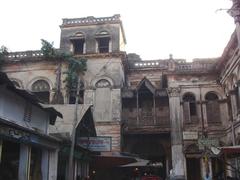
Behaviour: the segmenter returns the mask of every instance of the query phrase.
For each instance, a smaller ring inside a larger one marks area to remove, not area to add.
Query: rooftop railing
[[[209,60],[200,60],[191,62],[187,62],[183,60],[154,60],[150,61],[139,61],[129,62],[129,65],[130,69],[147,69],[151,68],[162,69],[167,69],[171,71],[184,72],[197,72],[195,71],[204,72],[216,69],[215,68],[216,62],[217,61]]]
[[[67,25],[83,24],[90,24],[107,23],[116,22],[120,22],[120,15],[116,14],[118,15],[115,15],[111,17],[104,17],[96,18],[92,16],[87,17],[83,18],[77,18],[67,19],[63,19],[62,27],[63,26]]]
[[[15,52],[11,52],[7,55],[7,59],[9,60],[13,60],[25,58],[30,58],[41,57],[44,55],[40,52],[42,51],[37,50],[39,51],[31,51]]]

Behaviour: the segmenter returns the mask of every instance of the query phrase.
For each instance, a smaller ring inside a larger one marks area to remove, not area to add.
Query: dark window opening
[[[103,38],[99,38],[97,39],[98,45],[98,49],[99,53],[108,53],[109,51],[109,46],[110,38],[109,37],[105,37]]]
[[[47,104],[49,103],[49,99],[50,93],[48,92],[33,92],[33,94],[35,94],[40,101]]]
[[[189,94],[185,94],[183,98],[183,109],[185,122],[192,123],[190,122],[197,121],[197,112],[196,101],[194,95],[187,93]]]
[[[42,153],[41,148],[33,147],[31,149],[31,156],[30,167],[29,180],[41,180],[42,178],[42,173],[41,175],[42,169],[41,170],[42,166],[41,168]]]
[[[76,89],[77,89],[76,86],[77,86],[76,83],[71,91],[70,90],[69,97],[69,104],[75,104],[76,102],[77,93],[75,92],[77,92]],[[80,85],[79,97],[78,104],[84,104],[84,84],[81,80]]]
[[[235,95],[236,99],[237,110],[239,111],[240,109],[240,105],[239,92],[239,86],[237,86],[234,90]]]
[[[197,115],[196,102],[195,97],[194,96],[190,94],[186,94],[183,98],[183,100],[184,102],[189,104],[189,108],[190,116],[194,116]]]
[[[167,75],[162,75],[162,88],[167,88],[168,86],[168,84]]]
[[[76,95],[77,97],[76,91],[71,91],[69,97],[69,104],[75,104],[76,102]],[[79,93],[79,97],[78,104],[83,104],[84,102],[84,90],[80,90]]]
[[[218,100],[218,96],[214,93],[213,92],[209,92],[209,94],[208,92],[205,98],[207,101],[206,107],[207,113],[207,119],[209,123],[220,122],[220,108]]]
[[[196,107],[196,103],[192,102],[189,103],[190,109],[190,116],[194,116],[197,115]]]
[[[2,153],[0,165],[0,179],[3,180],[17,180],[18,178],[19,161],[20,155],[20,144],[8,141],[3,141],[2,146]]]
[[[34,82],[32,86],[32,91],[38,98],[38,99],[44,103],[49,103],[50,91],[49,93],[50,89],[50,85],[49,87],[48,81],[47,83],[45,80],[39,80],[35,82]]]
[[[74,55],[75,54],[83,54],[84,52],[84,46],[85,40],[83,39],[74,39],[76,40],[72,40],[73,48]]]

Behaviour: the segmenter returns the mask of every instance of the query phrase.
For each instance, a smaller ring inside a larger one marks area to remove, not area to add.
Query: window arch
[[[31,90],[39,99],[40,100],[44,103],[49,103],[50,89],[49,83],[47,81],[43,80],[39,80],[35,81],[32,85]]]
[[[184,119],[185,121],[183,122],[190,123],[196,121],[197,121],[197,114],[196,99],[194,95],[195,94],[190,93],[186,93],[183,97],[183,105]]]
[[[208,123],[220,122],[220,108],[219,103],[218,99],[219,101],[218,95],[214,92],[208,92],[205,97],[206,102],[206,106],[207,118]]]
[[[96,43],[96,48],[98,53],[106,53],[111,52],[110,44],[111,40],[111,36],[110,36],[109,32],[105,31],[107,30],[102,30],[104,31],[101,31],[97,33],[96,32],[95,38],[96,36],[97,45]]]

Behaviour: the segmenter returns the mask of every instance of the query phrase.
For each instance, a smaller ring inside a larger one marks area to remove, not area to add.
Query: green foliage
[[[53,42],[51,43],[43,39],[41,39],[41,45],[42,43],[41,52],[42,52],[44,57],[47,58],[55,58],[56,54],[56,50],[53,46]]]
[[[58,60],[62,61],[63,60],[68,62],[68,69],[66,73],[65,71],[66,77],[64,81],[65,83],[66,81],[66,87],[68,91],[73,90],[71,89],[76,89],[77,87],[78,76],[84,74],[84,73],[87,69],[87,60],[85,59],[78,59],[74,58],[72,54],[68,54],[64,52],[58,51],[53,47],[53,43],[49,43],[49,42],[43,39],[41,39],[42,45],[41,52],[42,52],[44,57],[50,59]]]
[[[78,77],[81,73],[83,75],[84,73],[87,69],[87,60],[85,59],[81,59],[69,58],[68,60],[69,64],[68,67],[68,71],[66,73],[66,79],[63,81],[66,82],[66,86],[68,91],[72,90],[73,89],[77,89]]]
[[[72,57],[72,54],[67,53],[56,50],[53,46],[53,42],[51,43],[46,40],[42,39],[41,40],[42,47],[41,48],[41,53],[44,55],[42,56],[48,59],[61,60],[67,60]]]
[[[1,46],[0,51],[0,64],[2,64],[5,59],[5,57],[9,54],[8,49],[7,47],[3,46]]]

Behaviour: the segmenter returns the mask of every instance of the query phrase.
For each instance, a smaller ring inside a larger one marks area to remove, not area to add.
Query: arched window
[[[39,80],[35,81],[32,85],[31,91],[32,89],[32,91],[39,99],[40,100],[44,103],[49,103],[50,87],[47,81],[43,80]]]
[[[206,101],[206,107],[207,115],[207,119],[208,123],[220,122],[220,108],[218,100],[219,100],[217,95],[213,92],[208,92],[205,97]]]
[[[106,53],[110,52],[111,48],[110,50],[110,34],[106,31],[102,31],[100,32],[95,35],[97,43],[97,52],[102,53]]]
[[[83,33],[81,32],[77,32],[75,35],[70,38],[70,40],[73,46],[73,54],[77,55],[82,54],[86,53],[85,52],[85,37]]]
[[[76,102],[77,91],[77,87],[76,86],[72,88],[69,94],[69,104],[75,104]],[[84,102],[84,84],[81,80],[80,82],[79,98],[78,103],[79,104],[83,104]]]
[[[191,123],[195,121],[197,121],[197,115],[196,100],[194,95],[190,93],[186,93],[183,97],[183,105],[184,121],[186,123]]]

